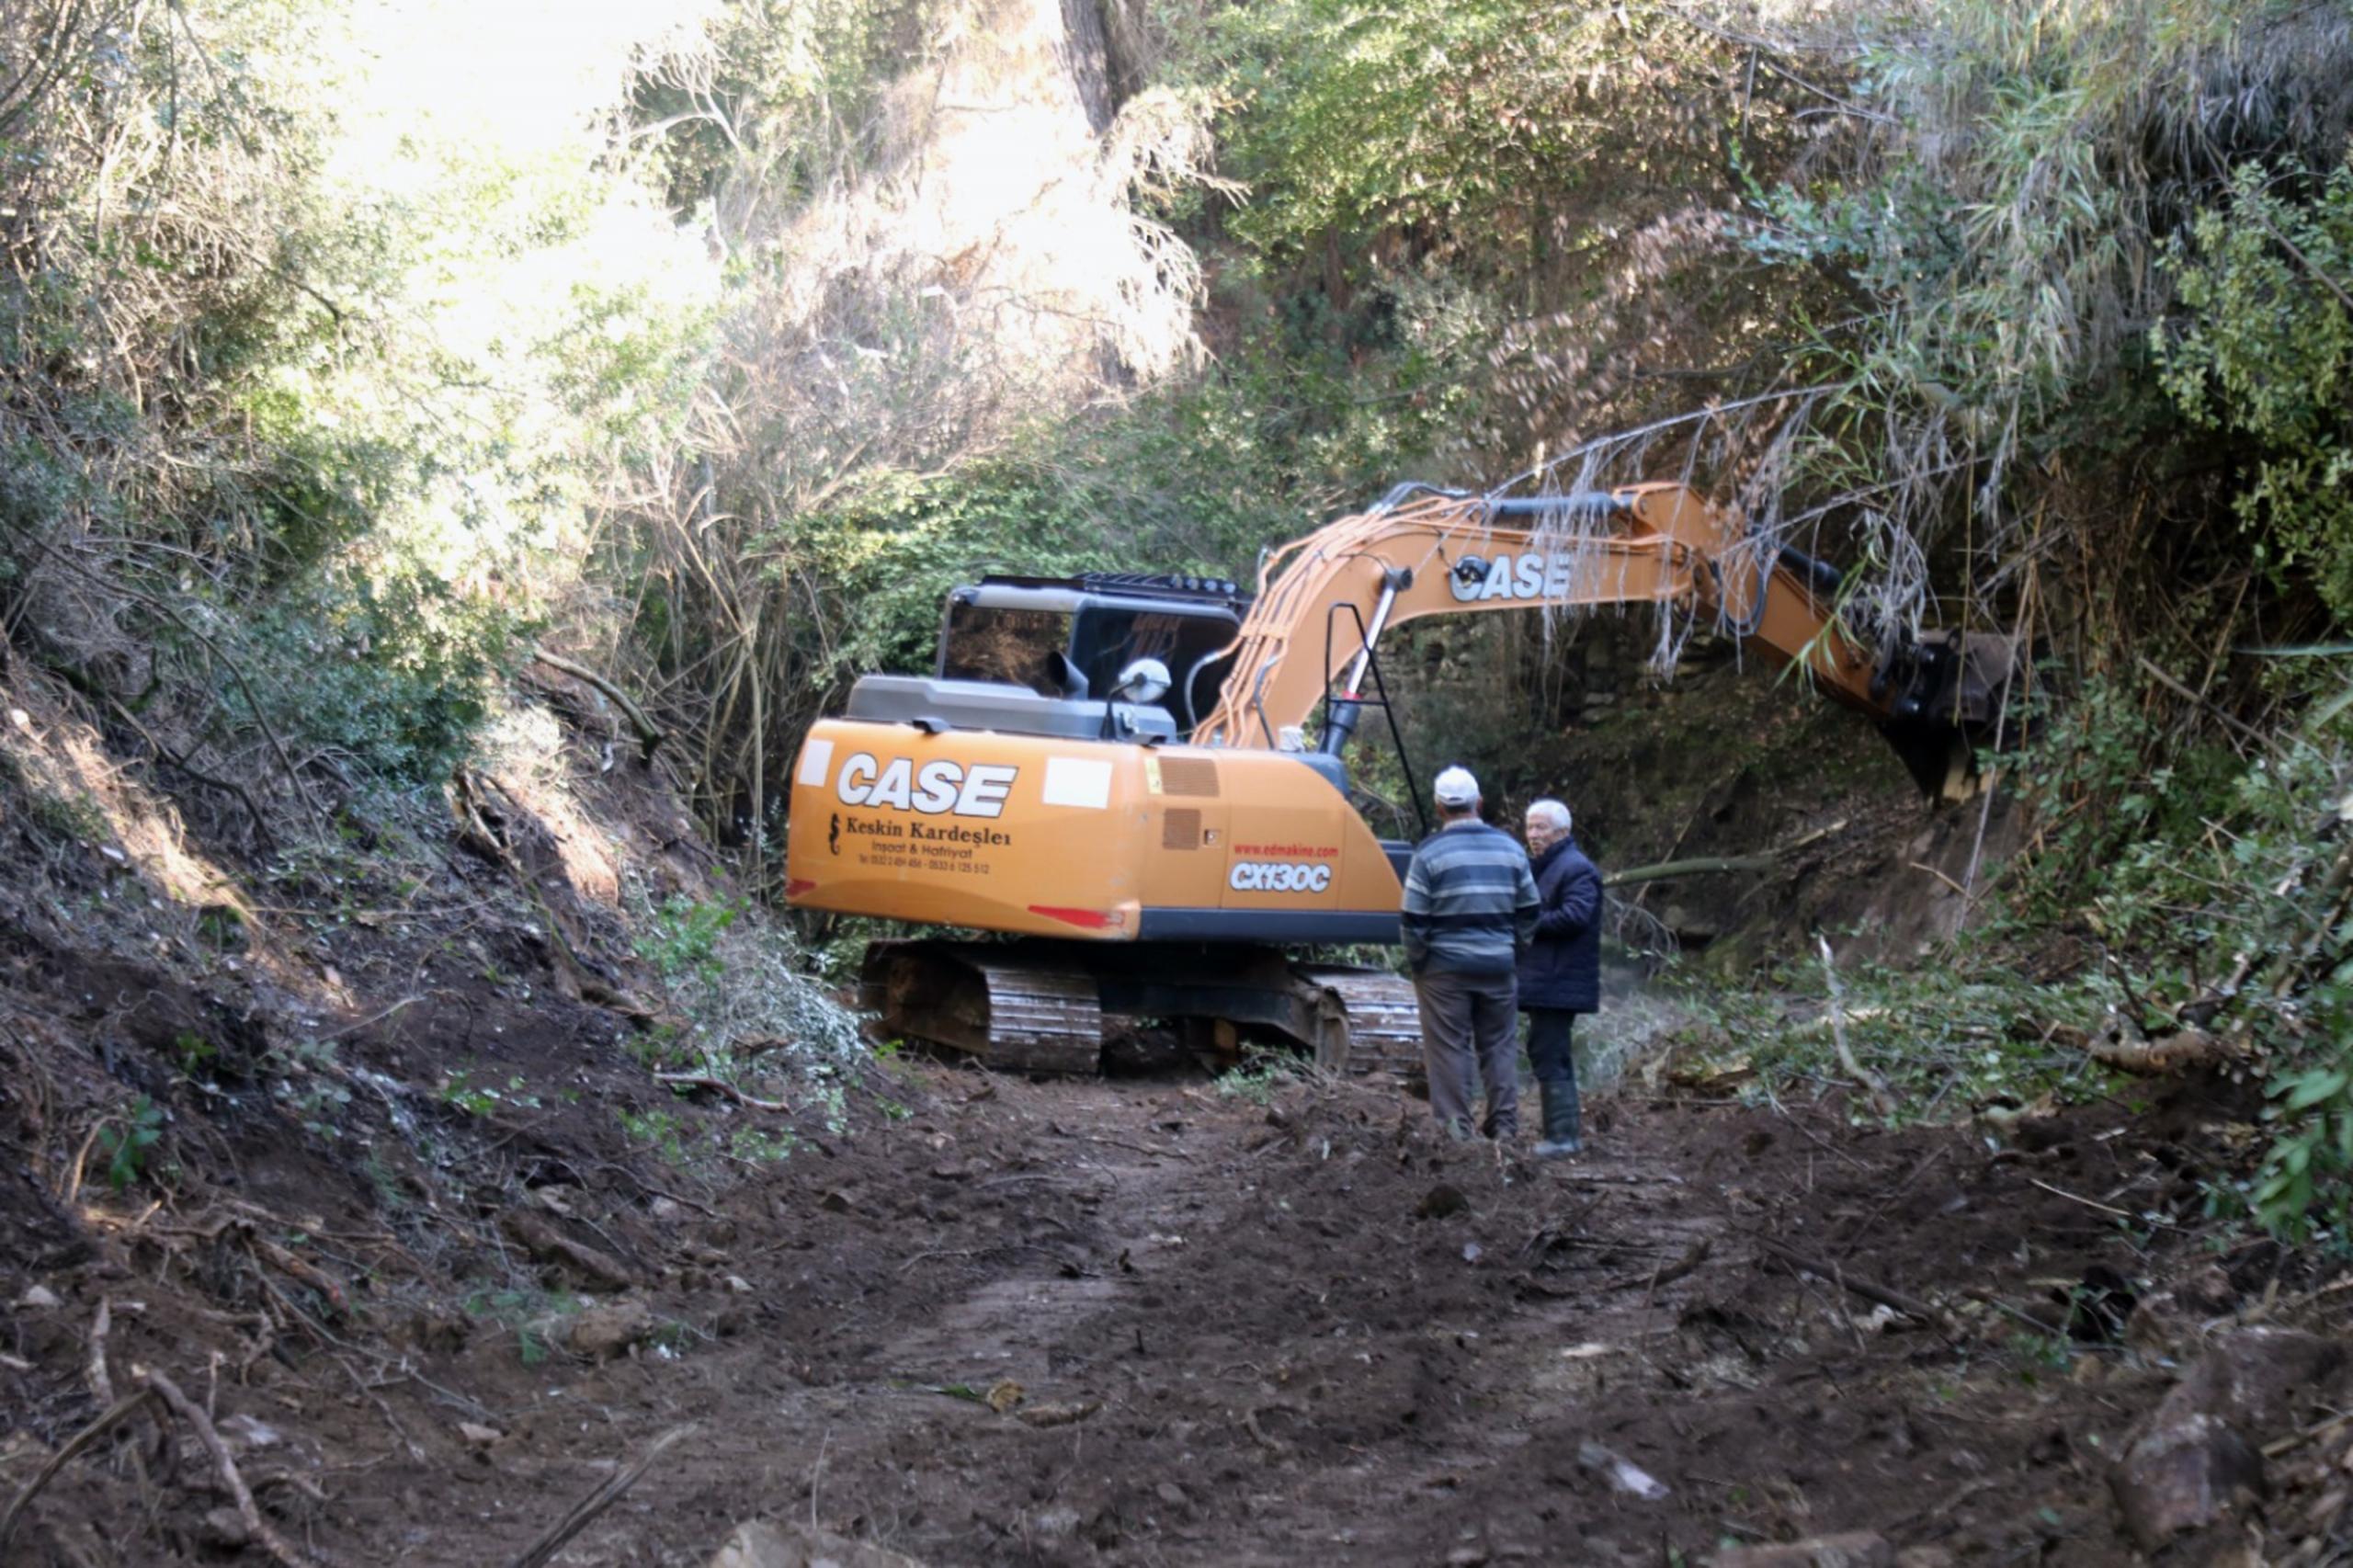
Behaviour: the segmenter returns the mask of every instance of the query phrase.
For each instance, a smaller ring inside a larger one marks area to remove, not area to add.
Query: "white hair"
[[[1526,817],[1564,833],[1569,831],[1573,824],[1572,813],[1564,804],[1557,800],[1547,798],[1532,801],[1526,810]]]

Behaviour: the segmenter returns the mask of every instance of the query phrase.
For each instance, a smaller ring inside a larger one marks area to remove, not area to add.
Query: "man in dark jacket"
[[[1533,937],[1539,901],[1526,854],[1508,835],[1480,821],[1478,785],[1468,770],[1451,766],[1438,775],[1433,790],[1443,825],[1415,849],[1404,880],[1400,928],[1417,994],[1432,1112],[1457,1137],[1470,1137],[1480,1077],[1484,1079],[1487,1111],[1483,1131],[1489,1138],[1508,1139],[1518,1132],[1518,1053],[1515,1014],[1517,957]]]
[[[1541,1098],[1542,1135],[1534,1151],[1539,1157],[1552,1158],[1581,1153],[1580,1111],[1571,1039],[1575,1016],[1597,1011],[1599,933],[1603,892],[1599,871],[1571,840],[1572,813],[1558,800],[1535,801],[1526,812],[1525,828],[1540,903],[1535,934],[1518,962],[1518,1006],[1529,1017],[1528,1050]]]

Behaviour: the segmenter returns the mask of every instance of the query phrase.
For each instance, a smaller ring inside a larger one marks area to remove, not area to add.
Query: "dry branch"
[[[1817,933],[1817,941],[1825,974],[1829,994],[1829,1017],[1836,1051],[1843,1068],[1864,1091],[1876,1112],[1884,1118],[1893,1115],[1896,1107],[1883,1082],[1862,1065],[1853,1052],[1845,1029],[1843,991],[1836,972],[1831,947],[1826,937]]]
[[[2086,1048],[2094,1060],[2104,1065],[2140,1075],[2158,1075],[2219,1063],[2234,1056],[2224,1041],[2200,1028],[2191,1028],[2154,1039],[2131,1039],[2116,1029],[2104,1030]]]
[[[5,1551],[21,1512],[63,1467],[138,1411],[153,1394],[145,1387],[118,1402],[77,1433],[51,1458],[15,1497],[5,1515],[0,1515],[0,1552]]]
[[[642,759],[650,763],[666,735],[644,712],[641,707],[609,679],[579,664],[535,644],[531,654],[539,662],[586,684],[611,701],[630,722],[639,737]]]
[[[674,1086],[701,1088],[728,1095],[747,1108],[772,1112],[789,1112],[792,1108],[785,1102],[756,1097],[718,1076],[703,1074],[670,1073],[656,1072],[653,1075],[657,1081]]]
[[[167,1376],[149,1369],[134,1374],[189,1425],[212,1459],[217,1471],[252,1539],[262,1544],[285,1568],[311,1568],[311,1563],[266,1520],[222,1438],[210,1419]]]
[[[1761,872],[1772,869],[1779,861],[1773,853],[1754,856],[1697,858],[1623,869],[1605,875],[1603,882],[1607,888],[1702,875],[1738,872]]]
[[[656,1439],[638,1459],[585,1495],[547,1531],[515,1559],[510,1568],[543,1568],[562,1548],[631,1487],[663,1452],[699,1429],[693,1423],[668,1430]]]
[[[1836,1284],[1853,1294],[1930,1324],[1943,1324],[1946,1314],[1929,1302],[1844,1270],[1840,1266],[1811,1257],[1770,1238],[1757,1237],[1757,1244],[1768,1257],[1788,1268],[1802,1271]]]
[[[90,1330],[88,1344],[88,1378],[93,1395],[102,1406],[111,1406],[116,1401],[108,1364],[107,1344],[111,1320],[111,1299],[102,1296]]]

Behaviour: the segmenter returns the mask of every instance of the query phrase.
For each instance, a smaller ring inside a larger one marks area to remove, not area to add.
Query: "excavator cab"
[[[875,675],[861,677],[853,687],[847,716],[876,722],[1080,739],[1171,742],[1188,733],[1216,700],[1231,661],[1222,655],[1234,641],[1252,597],[1229,580],[1176,574],[1086,574],[1063,577],[991,575],[952,590],[945,607],[935,669],[930,676]],[[1166,677],[1142,687],[1131,675],[1143,660],[1154,660]]]
[[[1120,676],[1137,658],[1157,658],[1171,674],[1171,682],[1163,702],[1180,733],[1188,733],[1215,701],[1228,663],[1219,657],[1234,641],[1252,598],[1230,580],[1177,574],[1086,574],[1061,578],[992,575],[952,591],[945,607],[937,670],[939,678],[1009,681],[1063,699],[1100,700],[1112,694]]]

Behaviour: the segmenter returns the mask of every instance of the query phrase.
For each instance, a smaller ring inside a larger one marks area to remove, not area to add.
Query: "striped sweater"
[[[1427,970],[1477,975],[1513,974],[1518,956],[1533,936],[1540,904],[1525,851],[1509,835],[1472,819],[1450,824],[1426,839],[1415,851],[1404,881],[1400,926],[1409,965],[1417,974]]]

